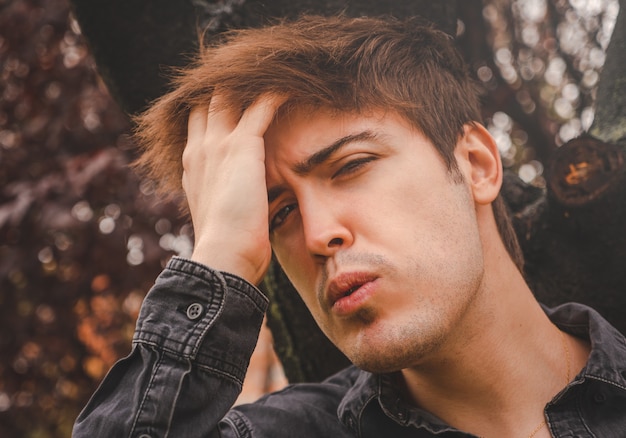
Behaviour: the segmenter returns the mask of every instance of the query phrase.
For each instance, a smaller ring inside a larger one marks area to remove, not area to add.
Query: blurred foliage
[[[128,351],[140,302],[171,254],[189,255],[193,234],[173,203],[155,199],[149,183],[139,181],[128,166],[134,155],[129,122],[110,97],[99,78],[85,42],[71,16],[66,0],[0,0],[0,358],[0,437],[68,437],[74,419],[111,364]],[[506,165],[515,170],[523,180],[542,187],[542,164],[552,149],[584,131],[593,119],[594,91],[618,7],[616,0],[494,0],[464,2],[458,27],[459,42],[480,81],[485,85],[485,122],[497,140]]]
[[[129,351],[134,324],[143,297],[170,254],[189,254],[191,246],[190,230],[171,203],[161,203],[151,195],[149,184],[141,184],[127,166],[134,157],[127,119],[111,99],[96,73],[94,63],[75,23],[70,19],[67,2],[60,0],[0,2],[0,230],[0,437],[68,437],[75,417],[112,363]]]
[[[485,0],[482,15],[485,23],[487,50],[488,55],[473,61],[475,75],[484,85],[487,92],[484,105],[485,122],[498,144],[505,166],[514,170],[523,181],[544,188],[543,169],[554,149],[583,133],[590,127],[594,117],[593,107],[598,80],[619,8],[618,0]],[[476,49],[465,48],[466,53]],[[471,23],[462,27],[470,28]]]

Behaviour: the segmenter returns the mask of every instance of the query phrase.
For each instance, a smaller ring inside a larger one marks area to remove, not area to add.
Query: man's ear
[[[495,141],[485,127],[478,123],[464,124],[464,133],[457,144],[455,151],[455,155],[463,173],[472,191],[475,202],[479,204],[488,204],[494,201],[500,190],[503,176],[503,172],[500,155]]]

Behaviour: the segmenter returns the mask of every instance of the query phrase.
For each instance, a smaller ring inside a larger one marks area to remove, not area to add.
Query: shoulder
[[[555,423],[553,427],[558,428],[558,423],[566,425],[567,432],[578,431],[582,434],[591,431],[595,436],[610,437],[624,436],[626,428],[626,338],[595,310],[582,304],[574,303],[566,303],[551,309],[543,308],[551,320],[563,330],[588,341],[591,349],[585,366],[568,386],[563,394],[554,401],[549,413],[551,420]]]
[[[224,418],[222,426],[237,430],[238,436],[263,437],[270,437],[274,438],[287,437],[311,438],[324,436],[341,438],[351,436],[348,429],[342,424],[337,415],[338,408],[347,391],[351,388],[361,372],[356,367],[350,366],[320,383],[306,383],[292,384],[277,392],[264,396],[256,402],[235,407]]]

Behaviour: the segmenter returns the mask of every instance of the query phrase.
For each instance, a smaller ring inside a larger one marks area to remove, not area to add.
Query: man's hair
[[[173,90],[154,102],[148,110],[136,118],[136,134],[143,152],[137,163],[166,192],[180,192],[183,169],[181,159],[186,140],[188,114],[193,107],[208,107],[212,95],[219,92],[223,105],[217,110],[228,110],[240,114],[263,94],[277,94],[286,98],[280,113],[298,107],[321,108],[356,114],[376,109],[396,112],[432,141],[452,176],[458,181],[460,174],[454,155],[454,149],[465,124],[481,120],[478,89],[451,37],[418,19],[364,18],[305,16],[291,22],[285,21],[263,28],[235,30],[224,33],[219,42],[201,49],[196,62],[179,72],[173,81]],[[512,258],[521,270],[523,262],[520,249],[502,200],[498,197],[494,205],[494,212],[501,236]]]

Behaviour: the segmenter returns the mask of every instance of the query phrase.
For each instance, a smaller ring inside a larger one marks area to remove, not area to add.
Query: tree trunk
[[[126,113],[133,114],[142,110],[152,101],[167,91],[168,83],[167,78],[173,67],[185,65],[193,54],[197,52],[198,45],[196,12],[190,1],[154,0],[71,0],[73,11],[95,59],[99,72],[110,92]]]
[[[343,0],[275,0],[268,2],[256,0],[226,0],[220,1],[194,0],[70,0],[75,15],[85,37],[89,43],[100,73],[109,90],[125,112],[132,114],[140,112],[153,100],[167,91],[168,79],[174,68],[185,65],[197,51],[200,34],[208,40],[226,29],[261,26],[278,17],[295,17],[304,12],[315,14],[345,13],[350,16],[370,14],[392,14],[399,17],[419,15],[433,21],[449,33],[453,34],[456,27],[456,2],[452,0],[434,2],[427,0],[388,0],[384,1],[368,0],[353,1]]]
[[[620,0],[620,10],[615,25],[613,34],[608,48],[604,65],[598,88],[594,122],[589,130],[591,135],[601,141],[608,143],[624,143],[626,139],[626,60],[624,56],[626,52],[626,0]]]
[[[626,319],[623,315],[626,305],[626,226],[626,185],[624,149],[626,145],[626,21],[626,1],[622,0],[598,87],[595,118],[589,133],[567,143],[557,150],[549,164],[548,197],[537,202],[529,214],[517,213],[516,223],[527,261],[527,276],[539,300],[549,305],[570,301],[582,302],[595,308],[623,333],[626,333]]]

